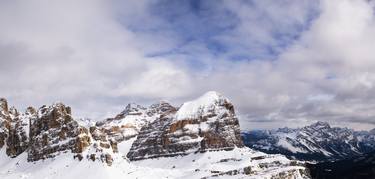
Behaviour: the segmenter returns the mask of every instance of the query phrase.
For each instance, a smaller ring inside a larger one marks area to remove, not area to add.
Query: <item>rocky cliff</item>
[[[0,101],[0,147],[5,147],[7,155],[11,157],[15,157],[23,152],[28,148],[29,138],[28,134],[29,128],[29,122],[27,114],[20,114],[14,107],[8,108],[8,103],[3,97]]]
[[[204,152],[210,150],[231,150],[237,147],[243,146],[240,136],[240,132],[239,123],[234,110],[233,104],[227,99],[217,92],[208,92],[196,100],[184,103],[177,111],[175,108],[166,109],[164,114],[158,119],[141,129],[137,139],[133,144],[131,149],[127,156],[131,160],[136,160],[164,156],[185,155],[194,152]]]
[[[113,117],[94,123],[87,119],[82,120],[73,118],[71,108],[61,103],[56,103],[50,106],[43,106],[37,110],[31,107],[27,108],[26,113],[20,113],[13,107],[9,108],[6,99],[0,99],[0,147],[6,156],[0,153],[0,178],[65,178],[75,178],[74,173],[86,173],[92,178],[117,178],[125,176],[132,178],[184,178],[206,178],[220,176],[274,178],[309,178],[303,163],[290,160],[280,155],[269,155],[244,147],[241,139],[239,122],[232,103],[222,95],[216,92],[208,92],[197,99],[186,103],[177,108],[164,101],[145,107],[132,103],[126,106],[124,110]],[[112,167],[106,167],[92,162],[99,162]],[[45,159],[49,162],[38,162]]]

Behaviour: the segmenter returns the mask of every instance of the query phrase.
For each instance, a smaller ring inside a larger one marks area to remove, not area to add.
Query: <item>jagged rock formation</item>
[[[370,131],[356,131],[347,128],[331,127],[327,122],[318,122],[302,128],[295,129],[287,128],[281,128],[277,130],[252,131],[243,133],[244,142],[246,146],[269,153],[279,153],[295,158],[302,160],[315,160],[319,161],[334,160],[338,160],[361,155],[375,150],[375,134]]]
[[[94,123],[87,119],[77,120],[73,119],[70,107],[58,102],[50,106],[43,106],[37,110],[30,107],[23,115],[13,108],[9,109],[6,100],[0,99],[0,148],[5,147],[7,156],[18,158],[4,161],[0,160],[0,171],[8,171],[0,173],[0,178],[21,178],[25,176],[33,178],[75,178],[74,173],[86,173],[92,178],[119,178],[125,175],[130,178],[152,178],[156,176],[164,178],[206,178],[218,176],[223,176],[273,178],[309,178],[307,171],[301,162],[292,161],[280,155],[269,155],[243,147],[238,120],[235,114],[233,104],[226,98],[215,92],[209,92],[196,100],[184,103],[180,108],[176,108],[164,101],[152,105],[147,108],[131,103],[118,115],[100,122]],[[98,161],[106,163],[110,168],[99,165],[92,165],[92,161]],[[157,157],[158,160],[140,160]],[[50,162],[34,162],[39,160],[47,160]],[[159,160],[163,162],[163,166],[160,166]],[[77,164],[77,159],[83,163]],[[130,160],[139,160],[134,163]],[[33,166],[39,169],[34,171]]]
[[[238,120],[235,114],[233,106],[225,97],[215,92],[209,92],[196,100],[185,103],[177,110],[174,108],[167,108],[164,114],[158,119],[141,129],[141,131],[127,156],[131,160],[136,160],[157,157],[166,156],[185,155],[192,152],[203,152],[209,150],[231,150],[237,147],[243,146],[240,136],[240,130]]]
[[[80,127],[76,121],[72,117],[70,108],[61,103],[57,103],[49,107],[43,105],[38,111],[39,117],[31,121],[30,126],[30,149],[28,153],[28,160],[33,161],[53,157],[58,154],[58,152],[69,150],[76,153],[82,152],[84,148],[88,146],[90,142],[89,138],[82,136],[83,135],[87,135],[88,133],[87,129]]]
[[[9,112],[11,121],[10,120],[10,125],[8,131],[7,146],[6,153],[11,157],[16,157],[27,149],[29,144],[29,133],[28,135],[29,127],[29,117],[32,117],[27,115],[30,113],[25,114],[21,114],[13,107],[11,107]]]
[[[5,99],[1,98],[0,101],[0,148],[6,145],[6,151],[7,155],[11,157],[15,157],[26,150],[28,147],[29,136],[28,135],[28,127],[29,123],[27,114],[20,114],[14,107],[8,108],[8,104]]]
[[[160,101],[159,103],[152,105],[148,108],[132,103],[128,104],[124,110],[113,118],[109,118],[104,121],[97,122],[96,125],[97,129],[103,133],[107,134],[112,141],[121,142],[137,136],[142,127],[158,118],[163,114],[169,109],[174,107],[168,103],[164,101]]]
[[[5,145],[7,137],[8,137],[8,130],[10,127],[10,117],[8,109],[8,104],[5,98],[0,98],[0,148],[1,148]]]

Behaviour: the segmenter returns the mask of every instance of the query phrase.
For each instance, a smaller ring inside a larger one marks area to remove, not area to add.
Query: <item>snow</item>
[[[209,110],[211,110],[215,109],[215,104],[216,104],[223,100],[229,101],[220,94],[220,93],[214,91],[210,91],[195,100],[187,102],[186,102],[181,106],[176,114],[176,119],[179,120],[193,118],[197,117],[202,114],[208,113]]]
[[[79,161],[73,158],[71,153],[65,153],[58,156],[56,158],[30,163],[26,161],[27,157],[25,152],[14,159],[7,157],[4,150],[1,151],[0,162],[0,178],[5,179],[14,179],[18,178],[33,179],[58,179],[75,178],[83,176],[86,178],[94,179],[109,178],[107,179],[130,178],[140,178],[144,179],[165,178],[199,178],[212,176],[214,171],[223,172],[234,170],[240,170],[246,167],[250,167],[254,174],[253,176],[248,176],[242,173],[234,176],[224,175],[220,178],[269,178],[281,172],[303,169],[301,166],[288,166],[290,160],[280,155],[269,155],[246,148],[237,148],[232,151],[222,151],[208,152],[175,157],[150,159],[132,162],[128,162],[124,157],[124,152],[128,151],[134,138],[119,145],[119,149],[120,153],[115,154],[113,166],[108,166],[104,163],[85,160]],[[298,172],[294,172],[295,178],[302,178]],[[267,164],[265,168],[259,166]]]
[[[284,139],[280,139],[277,144],[278,145],[294,153],[301,152],[301,150],[299,148],[295,147],[288,142]]]
[[[93,146],[101,141],[95,141],[90,134],[91,140],[94,144],[89,146],[86,150],[82,152],[83,160],[74,159],[72,152],[66,151],[58,152],[55,157],[34,162],[27,162],[27,152],[24,152],[15,158],[11,158],[6,155],[5,148],[0,149],[0,179],[14,179],[18,178],[31,179],[57,179],[76,178],[83,177],[93,179],[99,179],[106,178],[110,179],[127,178],[139,178],[143,179],[166,178],[210,178],[217,174],[223,174],[220,178],[273,178],[282,172],[291,172],[296,179],[303,178],[299,172],[294,172],[305,168],[301,166],[291,166],[291,161],[281,155],[270,155],[247,148],[236,148],[230,151],[209,151],[202,153],[194,153],[195,148],[191,148],[191,151],[180,152],[182,154],[191,153],[184,156],[168,157],[164,158],[162,157],[130,162],[126,156],[137,137],[131,138],[118,143],[118,153],[114,153],[110,148],[100,148],[101,152]],[[149,114],[151,107],[148,109],[131,103],[120,117],[108,120],[103,124],[103,128],[120,127],[123,136],[129,136],[136,135],[142,126],[156,119],[161,114],[155,113]],[[223,106],[217,105],[229,101],[220,94],[211,90],[197,99],[183,104],[176,114],[176,120],[198,117],[197,116],[209,114],[213,111],[219,116],[226,110]],[[175,132],[187,132],[196,133],[200,130],[209,130],[209,117],[208,121],[197,124],[191,124],[185,125],[183,129],[178,130]],[[112,165],[108,166],[105,162],[98,160],[94,162],[85,158],[90,154],[110,154],[114,159]],[[200,137],[195,138],[187,136],[179,143],[198,143],[204,138]],[[81,119],[78,124],[88,127],[93,125],[92,121],[85,119]],[[251,167],[252,176],[245,175],[244,169],[244,168]],[[231,176],[224,173],[233,171],[239,171],[237,175]],[[67,142],[68,139],[59,142],[59,144]]]

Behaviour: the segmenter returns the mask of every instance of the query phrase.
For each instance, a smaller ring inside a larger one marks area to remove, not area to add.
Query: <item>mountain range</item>
[[[6,99],[0,99],[0,178],[76,178],[83,175],[88,178],[209,178],[214,177],[237,178],[311,178],[304,162],[289,159],[279,154],[268,154],[246,147],[241,137],[240,126],[233,104],[222,95],[211,90],[196,99],[175,107],[164,101],[159,102],[147,107],[132,103],[127,105],[123,111],[113,117],[96,122],[74,118],[70,107],[62,103],[56,103],[50,106],[45,105],[37,109],[30,107],[23,114],[13,107],[9,107]]]
[[[245,132],[241,132],[245,145],[251,148],[268,153],[276,153],[288,156],[289,158],[308,161],[330,161],[341,160],[361,156],[367,153],[375,151],[375,129],[368,131],[356,131],[348,128],[332,127],[326,122],[316,122],[316,123],[300,128],[281,128],[274,130],[257,130]]]

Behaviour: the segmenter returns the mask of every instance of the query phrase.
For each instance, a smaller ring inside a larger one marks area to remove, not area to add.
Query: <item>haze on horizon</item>
[[[360,130],[375,128],[375,0],[282,0],[278,1],[266,0],[184,0],[180,1],[162,0],[129,1],[71,0],[50,2],[45,0],[15,1],[1,0],[0,8],[0,96],[7,98],[10,104],[22,109],[31,105],[37,107],[59,101],[71,106],[75,116],[98,120],[117,114],[130,102],[148,105],[163,99],[170,101],[177,106],[185,101],[193,99],[210,90],[218,91],[231,100],[239,113],[241,126],[245,129],[288,127],[302,126],[317,121],[326,121],[335,126],[344,126]]]

